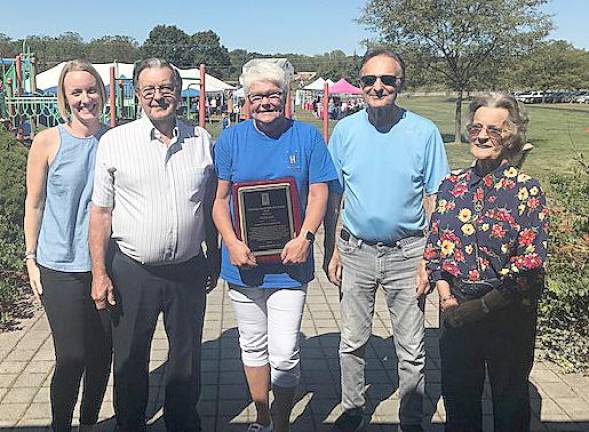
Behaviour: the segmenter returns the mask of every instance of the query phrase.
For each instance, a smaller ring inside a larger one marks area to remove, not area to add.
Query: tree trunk
[[[458,96],[456,100],[455,116],[454,133],[454,143],[461,144],[461,113],[463,94],[463,90],[458,90]]]

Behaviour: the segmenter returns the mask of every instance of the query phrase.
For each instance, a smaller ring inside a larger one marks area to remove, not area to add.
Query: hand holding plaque
[[[297,236],[301,228],[301,208],[295,181],[291,176],[280,179],[237,183],[232,186],[233,217],[234,227],[237,237],[245,243],[256,258],[256,262],[277,263],[281,262],[280,254],[286,244]]]

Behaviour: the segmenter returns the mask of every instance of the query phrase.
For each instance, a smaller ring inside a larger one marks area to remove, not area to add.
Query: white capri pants
[[[232,301],[237,320],[239,333],[239,339],[243,365],[250,367],[257,367],[264,366],[269,363],[271,370],[271,381],[273,385],[288,388],[297,386],[300,378],[300,331],[306,294],[307,284],[297,288],[272,288],[242,287],[230,284],[229,296]]]

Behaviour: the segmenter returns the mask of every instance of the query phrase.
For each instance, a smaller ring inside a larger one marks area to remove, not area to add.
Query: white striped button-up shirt
[[[184,262],[199,254],[205,235],[203,204],[208,188],[212,187],[214,175],[211,137],[203,128],[188,126],[178,120],[171,143],[167,145],[158,140],[159,134],[147,116],[114,129],[106,133],[101,139],[97,150],[93,202],[95,206],[112,208],[112,236],[122,253],[141,263],[155,265]]]

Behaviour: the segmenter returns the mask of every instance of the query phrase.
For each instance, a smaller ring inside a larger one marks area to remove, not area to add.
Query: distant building
[[[256,58],[258,59],[253,59],[244,64],[243,69],[242,67],[242,72],[244,72],[249,68],[254,65],[258,64],[262,62],[269,62],[274,63],[281,67],[285,71],[287,80],[292,81],[295,76],[294,70],[294,66],[289,62],[287,58]]]

